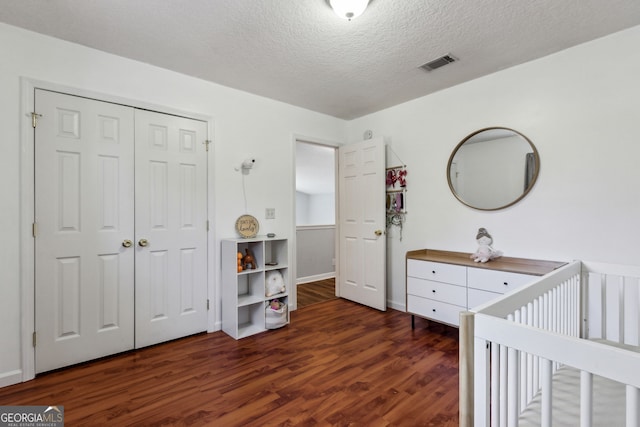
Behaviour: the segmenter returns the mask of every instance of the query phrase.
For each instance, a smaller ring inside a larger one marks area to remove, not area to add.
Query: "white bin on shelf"
[[[266,329],[276,329],[286,325],[287,324],[288,304],[284,303],[279,309],[273,309],[268,303],[265,309],[265,325]]]

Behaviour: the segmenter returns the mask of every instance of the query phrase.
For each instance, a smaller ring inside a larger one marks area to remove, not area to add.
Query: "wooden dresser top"
[[[484,263],[474,262],[471,258],[471,253],[454,252],[428,249],[422,249],[406,252],[406,260],[410,259],[443,263],[479,268],[517,273],[541,276],[550,272],[566,264],[566,262],[562,262],[506,257],[501,257]]]

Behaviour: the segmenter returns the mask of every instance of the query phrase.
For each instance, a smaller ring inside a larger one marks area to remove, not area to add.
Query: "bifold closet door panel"
[[[136,109],[135,118],[136,159],[135,170],[136,192],[135,204],[136,214],[135,218],[136,236],[135,240],[136,262],[136,347],[146,346],[207,330],[207,229],[207,153],[206,148],[207,126],[205,122]]]
[[[134,348],[134,247],[126,247],[134,237],[134,159],[133,108],[44,90],[35,89],[35,109],[39,115],[35,131],[35,174],[34,178],[35,230],[35,325],[36,331],[35,368],[38,373],[128,350]]]

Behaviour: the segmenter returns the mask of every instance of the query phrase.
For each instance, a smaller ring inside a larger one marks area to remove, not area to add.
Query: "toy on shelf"
[[[243,267],[245,270],[250,269],[257,269],[257,267],[255,259],[252,252],[247,248],[246,250],[245,248],[245,255],[242,260]]]
[[[267,271],[265,278],[265,296],[269,297],[273,295],[279,294],[285,292],[286,288],[283,277],[282,273],[278,270]]]
[[[243,270],[243,254],[240,252],[238,252],[237,255],[237,272],[242,272]]]
[[[491,236],[485,228],[479,228],[476,238],[478,244],[478,248],[475,253],[471,254],[471,258],[475,262],[485,263],[493,259],[499,258],[502,254],[502,251],[496,250],[492,247],[493,240]]]
[[[279,299],[274,299],[269,302],[269,308],[273,310],[280,310],[284,305],[284,303]]]
[[[274,299],[269,301],[265,309],[266,310],[265,317],[265,329],[275,329],[287,325],[287,306],[286,302],[281,299]]]

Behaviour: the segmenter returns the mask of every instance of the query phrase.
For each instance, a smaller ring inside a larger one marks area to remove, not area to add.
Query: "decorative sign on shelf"
[[[242,215],[236,220],[235,227],[240,236],[244,238],[251,238],[256,237],[259,230],[259,224],[258,220],[254,217],[250,215]]]

